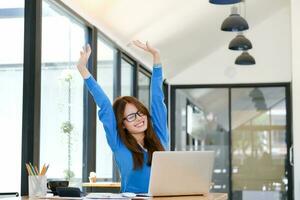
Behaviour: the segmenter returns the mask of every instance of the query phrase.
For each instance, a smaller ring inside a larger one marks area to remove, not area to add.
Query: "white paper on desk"
[[[130,199],[130,198],[122,196],[122,194],[106,193],[90,193],[84,198],[87,199]]]
[[[137,199],[141,199],[145,200],[153,198],[151,197],[137,196],[133,197],[132,196],[132,199],[136,200]],[[130,199],[131,199],[131,198],[130,198]]]

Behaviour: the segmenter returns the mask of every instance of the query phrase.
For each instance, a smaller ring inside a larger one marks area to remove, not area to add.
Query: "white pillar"
[[[292,97],[293,105],[292,103],[293,121],[293,132],[294,154],[294,199],[300,199],[300,11],[300,0],[291,0],[291,22],[292,44],[292,93],[293,99]]]

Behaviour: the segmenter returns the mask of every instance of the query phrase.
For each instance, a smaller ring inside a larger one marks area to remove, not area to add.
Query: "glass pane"
[[[111,101],[113,101],[113,72],[114,58],[115,50],[106,44],[100,39],[98,37],[98,52],[97,59],[98,57],[97,72],[97,78],[98,82],[101,86]],[[104,129],[102,123],[99,121],[97,113],[97,134],[96,155],[97,153],[96,160],[96,167],[97,177],[107,179],[112,179],[112,152],[107,142]]]
[[[232,89],[232,164],[233,170],[232,179],[234,199],[240,200],[253,199],[258,199],[262,197],[267,200],[279,200],[287,198],[287,187],[286,166],[287,155],[286,134],[286,100],[284,87],[265,87],[261,88],[240,88]]]
[[[229,126],[228,93],[228,89],[177,89],[176,92],[175,129],[175,142],[176,140],[175,150],[211,150],[215,151],[216,155],[212,180],[213,184],[210,192],[222,192],[227,193],[229,184],[229,164],[228,157],[229,159],[228,150]]]
[[[42,66],[41,89],[41,113],[40,164],[49,163],[50,167],[46,176],[51,179],[56,178],[63,178],[69,180],[71,185],[80,186],[82,175],[82,141],[83,119],[83,81],[75,66],[79,57],[79,53],[85,43],[85,27],[79,24],[58,8],[53,5],[48,1],[43,1],[42,34]]]
[[[150,89],[150,77],[146,76],[144,73],[140,72],[138,74],[138,96],[140,101],[148,108],[149,108]]]
[[[132,96],[133,82],[133,71],[134,69],[132,65],[126,61],[127,60],[122,59],[121,64],[121,96]]]
[[[1,124],[0,145],[0,156],[1,160],[0,171],[0,192],[20,192],[21,179],[21,158],[22,122],[22,111],[23,89],[23,68],[24,18],[23,14],[24,12],[24,0],[1,0],[0,3],[1,14],[0,21],[0,31],[1,35],[0,40],[0,89],[1,93],[0,104],[0,120]]]

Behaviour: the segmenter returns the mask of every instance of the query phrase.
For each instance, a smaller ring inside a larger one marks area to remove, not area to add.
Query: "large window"
[[[86,44],[87,28],[83,23],[55,1],[47,0],[42,0],[42,20],[41,83],[41,101],[40,123],[40,143],[39,154],[40,166],[47,164],[51,165],[46,175],[50,179],[66,179],[70,181],[70,186],[80,186],[82,178],[83,148],[83,79],[77,71],[76,66],[82,47]],[[1,133],[0,142],[0,157],[3,163],[0,168],[0,192],[20,192],[21,178],[21,155],[36,153],[37,152],[21,152],[22,124],[23,81],[24,27],[24,0],[0,0],[0,30],[1,34],[0,41],[0,89],[1,93],[0,108]],[[139,95],[142,102],[149,107],[149,91],[150,79],[142,72],[136,81],[136,62],[127,56],[122,55],[120,66],[121,79],[117,81],[121,86],[121,92],[112,90],[114,89],[115,57],[117,49],[110,47],[99,36],[98,41],[97,79],[112,102],[115,91],[120,95],[135,95],[135,88],[139,87]],[[101,122],[97,119],[97,138],[96,149],[97,153],[96,164],[97,177],[103,180],[113,180],[113,170],[112,153],[107,143],[104,131]],[[34,86],[39,88],[38,81]],[[139,82],[138,87],[135,82]]]
[[[0,192],[20,192],[21,170],[21,155],[22,123],[22,105],[23,83],[23,64],[24,14],[24,0],[0,0],[0,31],[1,35],[0,40],[0,89],[1,93],[0,104],[0,121],[1,125],[0,144],[0,156],[1,160],[0,173]]]
[[[133,94],[133,77],[134,67],[133,63],[132,63],[127,59],[122,58],[121,63],[121,96],[132,96]]]
[[[149,108],[150,92],[150,77],[149,77],[142,72],[140,70],[138,73],[138,96],[140,101],[148,108]]]
[[[41,89],[41,109],[40,164],[49,163],[50,167],[47,174],[47,178],[64,178],[71,181],[71,185],[77,185],[81,182],[82,174],[82,141],[83,119],[83,80],[75,67],[79,57],[79,53],[85,43],[86,30],[84,26],[77,22],[73,16],[69,16],[63,11],[58,8],[49,1],[43,1],[42,34],[42,66]]]
[[[113,101],[113,80],[114,58],[115,50],[104,42],[98,37],[97,44],[98,42],[97,69],[97,78],[98,82],[101,86],[111,101]],[[112,171],[113,167],[112,162],[112,152],[110,148],[107,143],[104,129],[102,123],[99,121],[97,113],[97,128],[96,157],[96,167],[97,177],[101,179],[105,179],[112,180]]]

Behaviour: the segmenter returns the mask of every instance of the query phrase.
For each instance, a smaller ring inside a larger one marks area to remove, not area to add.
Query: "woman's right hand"
[[[82,51],[80,51],[80,57],[77,64],[77,68],[82,76],[83,78],[87,78],[91,75],[90,74],[86,66],[89,58],[91,54],[91,48],[89,44],[85,45],[82,49]]]

